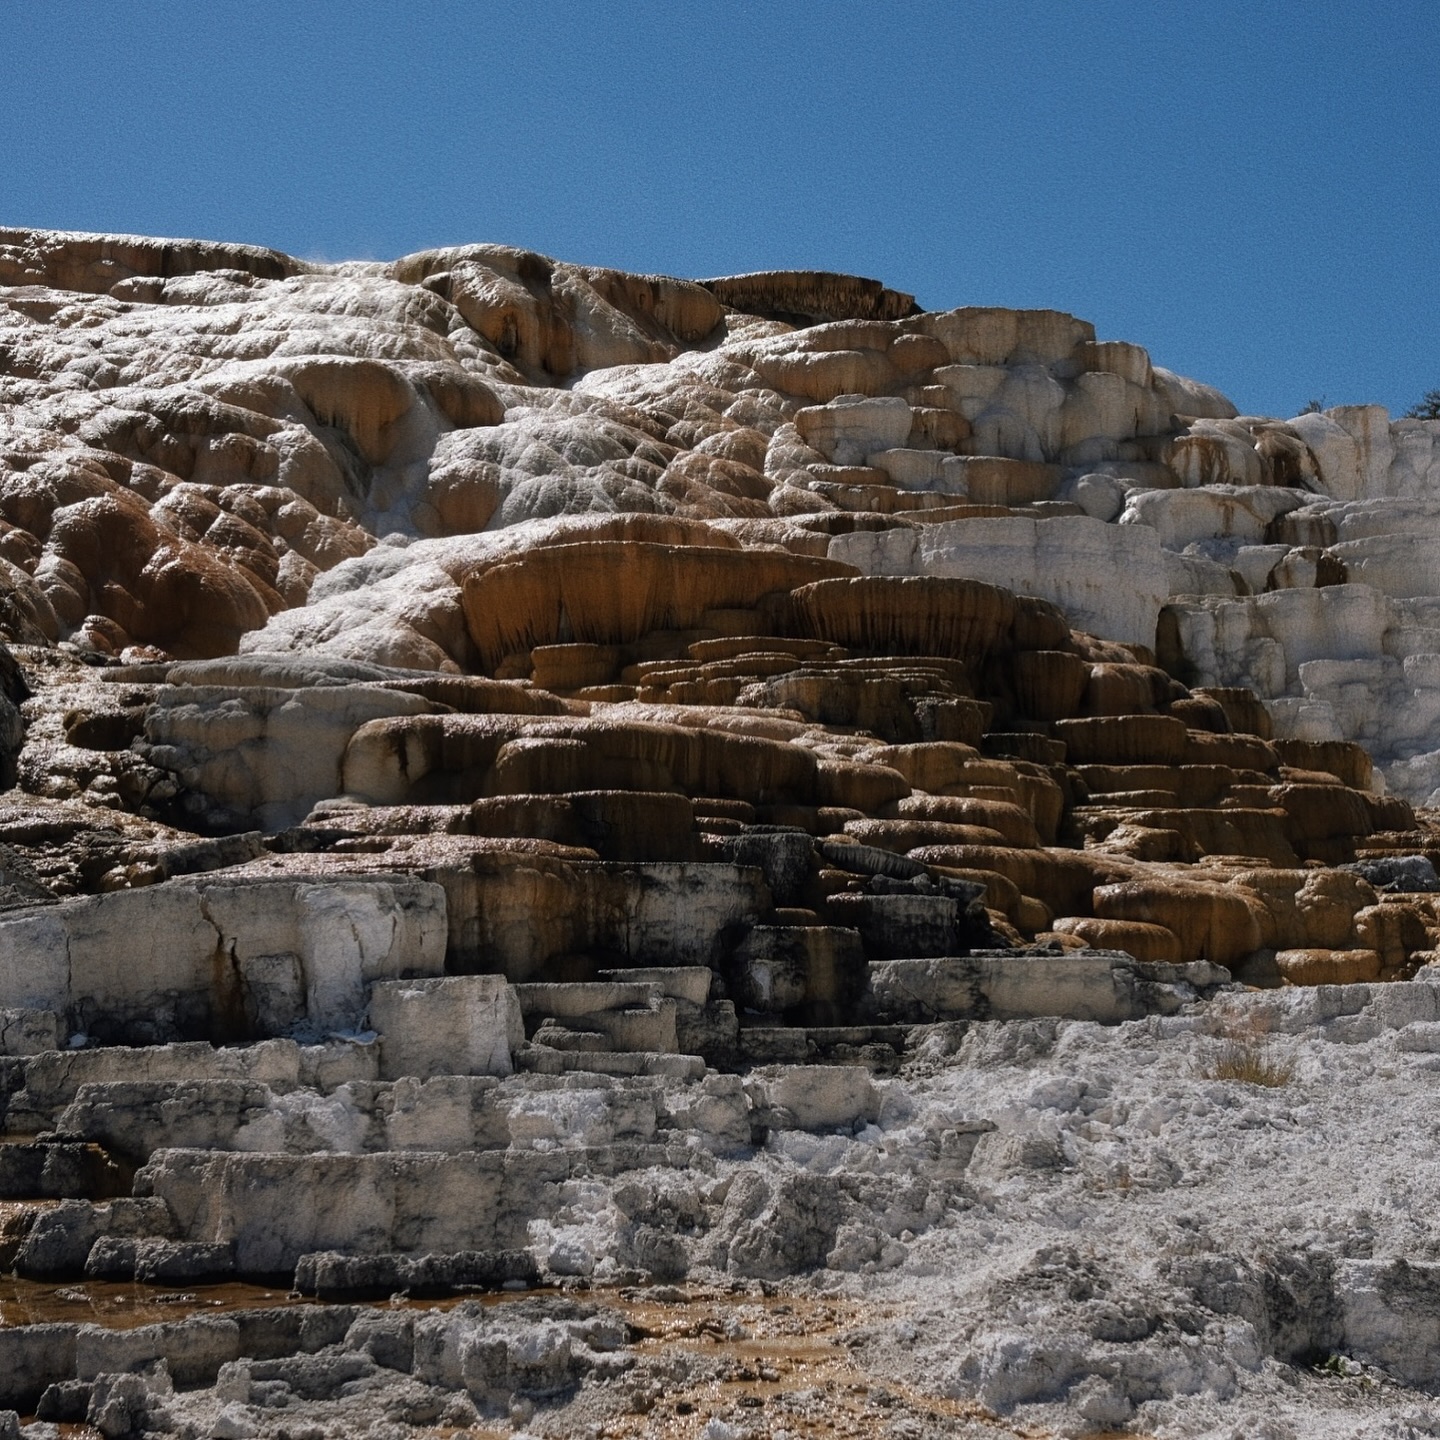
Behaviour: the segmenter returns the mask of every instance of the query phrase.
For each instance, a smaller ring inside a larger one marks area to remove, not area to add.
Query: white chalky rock
[[[1157,615],[1170,591],[1164,556],[1154,531],[1142,526],[1112,526],[1086,516],[1040,520],[1015,517],[944,522],[923,527],[835,536],[828,553],[868,574],[945,576],[982,580],[1051,601],[1064,611],[1072,626],[1108,639],[1154,645]],[[1127,576],[1124,587],[1114,583],[1117,573]]]
[[[151,762],[178,775],[192,793],[203,794],[217,812],[269,830],[300,822],[318,800],[333,797],[340,789],[340,761],[351,736],[366,722],[379,717],[423,714],[431,708],[421,697],[359,683],[298,688],[179,686],[163,689],[146,719],[147,751]]]
[[[1251,593],[1261,593],[1265,591],[1275,566],[1288,556],[1289,548],[1286,544],[1244,545],[1237,549],[1233,558],[1232,567],[1239,575]]]
[[[291,1271],[305,1253],[337,1249],[352,1253],[381,1252],[404,1248],[450,1251],[494,1248],[497,1213],[504,1187],[504,1155],[491,1151],[448,1155],[432,1152],[374,1155],[309,1155],[220,1153],[178,1149],[161,1152],[144,1172],[147,1191],[166,1200],[185,1234],[204,1234],[233,1245],[241,1271],[273,1274]]]
[[[1170,412],[1149,384],[1147,359],[1143,368],[1147,378],[1141,381],[1104,370],[1080,374],[1072,383],[1061,413],[1061,445],[1064,459],[1070,464],[1119,459],[1121,443],[1142,435],[1158,434],[1169,428]]]
[[[1174,415],[1195,418],[1230,419],[1238,414],[1236,407],[1218,389],[1177,374],[1159,366],[1153,366],[1153,378],[1158,390]]]
[[[895,448],[875,452],[867,457],[867,463],[885,472],[893,484],[905,489],[936,490],[945,488],[946,460],[955,458],[942,451]]]
[[[49,1009],[10,1008],[0,1010],[0,1056],[28,1056],[61,1049],[66,1037],[60,1017]]]
[[[824,1130],[853,1127],[857,1122],[874,1120],[879,1112],[880,1098],[867,1072],[862,1067],[810,1065],[786,1066],[783,1071],[764,1085],[770,1105],[786,1112],[791,1123],[802,1130]]]
[[[1327,516],[1335,525],[1338,542],[1345,543],[1392,535],[1424,535],[1440,540],[1440,492],[1425,498],[1368,498],[1345,503],[1315,503],[1306,507],[1305,513]]]
[[[94,1025],[158,1039],[228,1030],[251,1035],[353,1029],[361,1022],[369,982],[407,974],[437,974],[443,972],[446,926],[443,890],[429,883],[396,877],[379,880],[338,880],[317,884],[285,880],[175,882],[62,902],[56,906],[0,918],[0,1009],[40,1007],[67,1016],[75,1030]]]
[[[1374,1261],[1347,1261],[1339,1267],[1338,1284],[1344,1315],[1344,1327],[1349,1349],[1356,1359],[1381,1367],[1407,1385],[1429,1388],[1440,1378],[1440,1266],[1397,1259],[1386,1263]]]
[[[916,329],[942,341],[955,364],[988,366],[1049,365],[1070,360],[1079,346],[1095,342],[1094,326],[1065,312],[1039,309],[1021,311],[996,307],[963,307],[953,310],[927,313],[917,318]]]
[[[936,384],[944,387],[948,393],[951,405],[968,420],[973,422],[987,406],[991,398],[1006,378],[1007,371],[1000,365],[963,363],[935,368],[934,379]]]
[[[1343,562],[1349,580],[1372,587],[1395,599],[1440,595],[1440,549],[1435,533],[1417,533],[1390,533],[1343,541],[1331,547],[1331,553]]]
[[[980,454],[1003,456],[1030,461],[1056,460],[1064,444],[1062,413],[1068,393],[1042,364],[1030,364],[1012,367],[972,423],[975,447]]]
[[[834,463],[844,465],[864,464],[868,455],[904,447],[912,426],[912,414],[909,404],[896,397],[869,398],[844,394],[825,405],[802,409],[795,415],[795,423],[807,443]]]
[[[1185,490],[1150,490],[1133,493],[1118,523],[1154,529],[1165,548],[1178,551],[1195,542],[1223,539],[1253,546],[1265,542],[1268,526],[1277,516],[1304,505],[1310,497],[1299,491],[1254,485],[1212,484]]]
[[[1243,487],[1263,486],[1266,479],[1264,465],[1254,445],[1254,437],[1241,422],[1222,420],[1195,420],[1187,431],[1176,439],[1171,447],[1170,464],[1186,487],[1206,487],[1224,485]]]
[[[383,1078],[485,1075],[508,1075],[512,1069],[512,1052],[524,1042],[524,1025],[514,990],[502,975],[480,975],[378,982],[371,988],[369,1023],[381,1036],[381,1071]]]
[[[1337,500],[1347,501],[1359,498],[1362,493],[1358,450],[1352,435],[1332,417],[1322,412],[1311,412],[1296,417],[1288,423],[1300,434],[1316,461],[1322,493]]]
[[[1390,487],[1389,474],[1394,457],[1394,445],[1388,411],[1382,405],[1346,405],[1333,408],[1326,412],[1351,438],[1355,446],[1359,494],[1370,496],[1395,493]]]
[[[1076,348],[1075,359],[1085,373],[1102,373],[1117,376],[1136,386],[1149,387],[1154,378],[1152,365],[1147,351],[1142,346],[1122,341],[1104,341],[1100,342],[1083,342]]]
[[[1390,616],[1385,597],[1366,585],[1343,585],[1232,598],[1208,596],[1176,602],[1171,609],[1179,628],[1183,650],[1200,677],[1198,683],[1216,685],[1249,685],[1267,698],[1285,695],[1288,686],[1299,684],[1299,667],[1307,661],[1322,659],[1365,659],[1380,653]]]
[[[1067,480],[1056,493],[1056,500],[1077,504],[1088,516],[1106,522],[1116,521],[1124,508],[1126,499],[1126,487],[1117,477],[1102,473],[1089,473]]]
[[[1440,421],[1410,419],[1395,422],[1389,427],[1393,456],[1386,481],[1388,493],[1398,497],[1433,497],[1440,489]]]
[[[1231,567],[1201,555],[1164,550],[1163,554],[1169,591],[1171,597],[1212,595],[1230,597],[1237,595],[1236,575]]]

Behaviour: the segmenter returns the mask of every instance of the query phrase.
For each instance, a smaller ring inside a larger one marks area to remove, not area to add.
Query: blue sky
[[[0,89],[0,224],[225,238],[263,243],[312,258],[386,258],[437,244],[485,240],[523,245],[568,260],[693,276],[792,266],[872,274],[933,308],[972,303],[1056,307],[1091,318],[1102,336],[1144,343],[1158,362],[1219,385],[1247,412],[1292,414],[1309,400],[1384,402],[1397,414],[1440,382],[1440,10],[1436,1],[1017,0],[887,3],[444,3],[440,0],[11,0],[5,11],[6,78]]]

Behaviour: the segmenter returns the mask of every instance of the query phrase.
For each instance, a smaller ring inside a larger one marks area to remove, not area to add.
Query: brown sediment
[[[78,1280],[67,1283],[29,1280],[13,1275],[0,1275],[0,1329],[55,1322],[94,1324],[121,1330],[203,1314],[221,1314],[282,1307],[314,1307],[337,1303],[272,1287],[236,1282],[173,1288],[133,1282]],[[373,1308],[432,1310],[447,1310],[469,1300],[495,1305],[537,1295],[541,1289],[481,1294],[463,1293],[432,1299],[412,1299],[403,1294],[374,1304]],[[34,1202],[49,1206],[57,1202]]]
[[[976,1402],[934,1394],[868,1368],[853,1342],[859,1329],[903,1317],[904,1304],[879,1305],[843,1298],[665,1287],[582,1291],[586,1299],[619,1312],[629,1326],[631,1351],[642,1362],[682,1353],[707,1362],[653,1394],[636,1391],[631,1412],[611,1416],[599,1430],[609,1440],[687,1440],[702,1435],[712,1419],[730,1417],[739,1427],[768,1434],[781,1428],[792,1436],[869,1436],[900,1417],[965,1428],[965,1434],[1045,1440],[1051,1431],[1003,1419]],[[59,1285],[13,1278],[0,1279],[0,1328],[58,1321],[127,1329],[191,1316],[290,1306],[318,1306],[324,1302],[263,1286],[232,1283],[186,1290],[126,1283],[89,1282]],[[442,1311],[476,1298],[496,1307],[537,1294],[533,1291],[425,1300],[396,1297],[371,1308]],[[67,1440],[87,1440],[86,1426],[62,1427]],[[428,1427],[418,1433],[448,1439],[457,1432],[449,1427]],[[468,1427],[476,1440],[510,1432]]]
[[[238,1310],[319,1304],[312,1299],[290,1295],[283,1291],[239,1283],[179,1289],[124,1282],[78,1281],[63,1284],[0,1276],[0,1329],[54,1322],[99,1324],[111,1329],[128,1329],[143,1325],[184,1318],[193,1314],[223,1314]]]
[[[811,1296],[738,1294],[685,1288],[662,1299],[656,1291],[593,1292],[593,1297],[620,1311],[631,1325],[634,1352],[641,1358],[686,1353],[711,1360],[710,1377],[670,1384],[643,1412],[613,1417],[599,1429],[608,1440],[688,1440],[703,1435],[713,1418],[723,1418],[751,1435],[785,1432],[792,1437],[875,1436],[903,1417],[971,1435],[1045,1440],[1053,1431],[1004,1419],[977,1402],[937,1395],[868,1369],[853,1344],[857,1328],[900,1318],[907,1307]]]

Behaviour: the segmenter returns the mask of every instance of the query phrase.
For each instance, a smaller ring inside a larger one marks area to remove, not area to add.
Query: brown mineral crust
[[[39,285],[103,295],[116,284],[132,278],[160,279],[220,270],[236,270],[261,279],[278,279],[298,272],[303,266],[282,252],[251,245],[119,235],[99,235],[14,228],[0,230],[0,285]]]
[[[52,550],[87,578],[87,592],[74,600],[105,611],[138,643],[157,645],[182,659],[233,653],[243,633],[256,628],[284,602],[258,579],[241,575],[217,562],[212,552],[162,533],[141,507],[107,495],[68,508],[50,532]]]
[[[591,541],[583,546],[549,546],[512,561],[499,563],[466,580],[464,587],[465,618],[471,637],[487,667],[493,669],[505,655],[562,642],[619,644],[657,630],[693,628],[713,609],[752,606],[769,595],[795,588],[813,579],[845,573],[848,567],[829,561],[769,552],[756,553],[705,546],[666,546],[642,542]]]
[[[979,582],[923,577],[859,577],[821,581],[793,590],[790,603],[797,622],[807,634],[855,649],[887,654],[948,656],[975,665],[1004,643],[1014,622],[1015,596],[1001,588]]]
[[[913,794],[898,801],[894,808],[899,819],[985,827],[1000,833],[1004,844],[1023,849],[1039,849],[1041,842],[1034,820],[1028,811],[1018,804],[959,795]]]
[[[949,869],[983,871],[998,874],[1017,887],[1020,892],[1041,899],[1055,915],[1088,915],[1092,911],[1092,895],[1098,895],[1097,887],[1133,874],[1133,866],[1123,857],[1057,848],[1034,850],[992,846],[952,845],[923,847],[911,852],[910,858]]]
[[[1345,785],[1357,790],[1365,790],[1370,784],[1373,769],[1370,758],[1361,746],[1349,742],[1327,741],[1278,740],[1274,742],[1276,751],[1283,763],[1298,769],[1326,772],[1336,777]]]
[[[365,1407],[448,1434],[510,1427],[729,1436],[781,1429],[1059,1431],[1145,1424],[1151,1399],[1181,1428],[1226,1388],[1301,1413],[1313,1354],[1432,1389],[1437,1369],[1387,1295],[1406,1243],[1382,1202],[1293,1253],[1265,1227],[1311,1179],[1296,1126],[1325,1086],[1361,1129],[1399,1144],[1349,1079],[1371,1070],[1420,1105],[1438,1002],[1421,969],[1440,958],[1440,813],[1412,808],[1435,788],[1440,752],[1420,753],[1440,684],[1426,595],[1437,483],[1432,430],[1355,406],[1285,421],[1251,415],[1065,313],[976,307],[929,313],[872,280],[798,271],[696,282],[568,264],[509,246],[463,245],[383,263],[311,264],[250,247],[0,230],[0,640],[0,776],[20,785],[0,802],[0,1079],[6,1185],[96,1192],[0,1214],[0,1263],[146,1284],[258,1275],[343,1304],[152,1331],[123,1350],[89,1327],[54,1346],[13,1404],[81,1407],[105,1433],[243,1431],[279,1396],[307,1434],[340,1433]],[[970,1297],[962,1348],[926,1338],[919,1305],[862,1311],[823,1296],[845,1275],[857,1292]],[[541,1282],[567,1293],[418,1314],[407,1293]],[[1097,1221],[1078,1250],[1009,1220],[1069,1195]],[[132,1197],[60,1175],[80,1151],[144,1162]],[[993,1407],[865,1385],[837,1346],[895,1372]],[[1255,1324],[1204,1326],[1217,1255]],[[1199,1271],[1175,1181],[1213,1199]],[[1184,1264],[1140,1252],[1179,1217]],[[1235,1156],[1279,1183],[1224,1191]],[[1217,1381],[1201,1397],[1167,1391],[1196,1362]],[[1162,1319],[1115,1340],[1120,1310]]]
[[[1163,671],[1155,667],[1111,662],[1092,665],[1078,710],[1070,712],[1092,717],[1134,715],[1154,713],[1170,701],[1175,682]]]
[[[1194,687],[1192,696],[1212,700],[1222,708],[1229,722],[1229,728],[1238,733],[1251,734],[1265,740],[1272,740],[1273,724],[1269,712],[1254,692],[1236,687]],[[1284,749],[1278,751],[1286,759]]]
[[[879,281],[820,271],[766,271],[699,281],[720,303],[733,310],[804,325],[827,321],[894,321],[916,313],[914,297],[885,288]],[[928,350],[925,357],[936,363],[936,355]],[[938,364],[949,358],[947,351],[939,356]]]
[[[1067,758],[1074,764],[1095,764],[1115,766],[1145,765],[1177,766],[1184,763],[1188,753],[1189,733],[1182,721],[1167,716],[1140,714],[1128,714],[1114,717],[1065,719],[1055,722],[1055,735],[1067,745]]]
[[[1368,835],[1374,827],[1369,810],[1358,793],[1340,786],[1297,784],[1277,785],[1272,792],[1274,803],[1284,811],[1297,844],[1307,846],[1339,838]]]
[[[262,674],[133,673],[154,691],[119,704],[67,695],[55,723],[35,701],[25,784],[229,828],[303,819],[292,776],[324,772],[323,746],[279,739],[286,724],[324,720],[347,802],[313,817],[339,848],[438,831],[497,841],[557,840],[615,860],[693,857],[699,844],[788,823],[946,872],[970,872],[1021,929],[1066,937],[1126,935],[1149,955],[1172,953],[1146,926],[1172,932],[1183,955],[1237,959],[1271,950],[1374,951],[1390,979],[1438,936],[1431,906],[1370,899],[1326,868],[1362,855],[1420,853],[1416,816],[1403,799],[1375,793],[1367,754],[1350,742],[1277,739],[1267,707],[1240,685],[1183,686],[1178,634],[1161,625],[1166,670],[1139,633],[1113,640],[1071,623],[1057,601],[941,570],[956,526],[1093,524],[1100,491],[1150,501],[1250,460],[1176,414],[1228,415],[1227,403],[1061,312],[972,308],[929,314],[873,280],[785,271],[696,282],[570,265],[506,246],[452,246],[383,265],[315,266],[251,247],[9,231],[0,244],[8,307],[0,441],[0,620],[17,641],[66,644],[143,663],[268,649],[407,668],[365,678],[368,710],[339,696],[344,677],[261,702]],[[1265,583],[1316,586],[1340,529],[1279,510],[1262,538],[1300,546]],[[1254,493],[1319,472],[1299,438],[1256,422]],[[1061,415],[1044,418],[1006,389],[1029,431],[987,408],[996,388],[1043,369]],[[1083,466],[1113,464],[1124,444],[1125,484]]]
[[[1193,861],[1207,854],[1245,855],[1279,866],[1295,866],[1298,858],[1288,839],[1283,811],[1236,808],[1210,809],[1130,808],[1101,812],[1087,811],[1086,833],[1101,846],[1111,843],[1116,827],[1123,825],[1154,831],[1174,832],[1180,839],[1182,853],[1175,858]]]
[[[276,363],[271,372],[289,381],[318,424],[343,430],[366,463],[379,466],[389,459],[398,438],[397,425],[416,402],[415,389],[400,372],[376,361],[351,357],[308,358]],[[504,410],[492,393],[489,404],[474,406],[478,419],[471,423],[496,424]],[[463,394],[473,400],[484,388],[477,380]],[[457,388],[446,395],[453,402],[463,396]]]
[[[1091,667],[1077,655],[1061,650],[1034,649],[1016,651],[1011,660],[1011,675],[1017,708],[1021,714],[1037,721],[1052,721],[1075,717],[1091,683]]]
[[[597,790],[558,795],[509,795],[476,800],[468,809],[468,832],[476,835],[532,837],[595,850],[602,860],[690,860],[699,858],[695,824],[695,808],[687,796],[663,791]]]
[[[1036,650],[1084,653],[1084,639],[1073,633],[1064,613],[1053,603],[1037,596],[1016,593],[1011,636],[1012,647],[1017,652]]]
[[[1058,933],[1075,936],[1095,948],[1124,950],[1142,961],[1178,964],[1183,960],[1180,944],[1175,934],[1164,926],[1152,923],[1085,917],[1066,917],[1055,920],[1055,928]]]
[[[1429,934],[1435,927],[1436,917],[1433,905],[1418,904],[1397,896],[1386,896],[1378,905],[1359,910],[1354,917],[1354,936],[1359,948],[1372,948],[1380,958],[1380,979],[1408,977],[1418,963],[1413,957],[1429,948]]]
[[[564,793],[586,788],[586,782],[608,777],[621,788],[674,790],[768,804],[788,796],[802,804],[817,791],[816,761],[807,751],[769,739],[668,725],[596,720],[526,722],[518,717],[445,715],[368,722],[352,738],[344,760],[344,790],[383,803],[411,803],[410,790],[420,786],[433,802],[456,803],[485,794]]]
[[[1248,891],[1219,884],[1202,884],[1174,872],[1095,888],[1093,902],[1096,918],[1160,925],[1176,937],[1182,958],[1187,961],[1206,958],[1222,966],[1232,965],[1261,947],[1265,909],[1262,901]]]
[[[970,845],[1004,845],[1008,841],[999,831],[978,825],[916,820],[862,820],[847,822],[844,832],[860,843],[905,854],[929,846]]]
[[[1381,959],[1376,951],[1364,949],[1330,950],[1313,949],[1281,950],[1275,954],[1275,963],[1286,982],[1296,985],[1342,985],[1377,980],[1381,973]]]

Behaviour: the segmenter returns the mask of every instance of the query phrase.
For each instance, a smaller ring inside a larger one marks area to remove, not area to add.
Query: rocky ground
[[[204,1344],[181,1337],[188,1320],[131,1347],[130,1356],[170,1354],[122,1389],[142,1429],[197,1436],[413,1432],[414,1427],[544,1435],[1019,1435],[1123,1433],[1165,1436],[1425,1436],[1440,1429],[1432,1388],[1440,1377],[1440,1272],[1432,1217],[1440,1183],[1428,1113],[1440,1050],[1440,1005],[1397,994],[1306,991],[1271,999],[1237,995],[1200,1013],[1106,1027],[1065,1021],[985,1023],[962,1037],[937,1031],[895,1078],[878,1081],[874,1118],[823,1132],[785,1132],[719,1168],[731,1260],[710,1233],[688,1244],[684,1280],[631,1288],[602,1283],[623,1208],[643,1186],[684,1184],[676,1173],[636,1172],[617,1184],[576,1184],[546,1229],[596,1269],[553,1295],[464,1304],[321,1308],[334,1340],[297,1359],[225,1360],[201,1387],[172,1390],[174,1372],[203,1363]],[[964,1117],[991,1120],[968,1165],[940,1178],[934,1135]],[[98,1380],[80,1401],[108,1435],[126,1431],[104,1411],[117,1384]],[[1238,1059],[1271,1084],[1227,1079]],[[846,1199],[867,1189],[872,1202],[863,1221]],[[817,1227],[834,1243],[808,1267]],[[761,1234],[734,1225],[745,1212],[761,1216]]]

